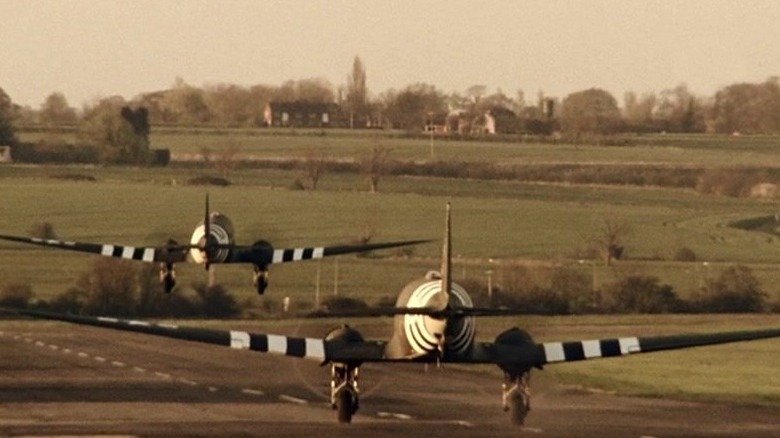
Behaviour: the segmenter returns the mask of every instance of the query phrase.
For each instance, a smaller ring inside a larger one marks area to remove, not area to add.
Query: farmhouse
[[[7,163],[12,162],[11,153],[11,148],[10,146],[0,145],[0,163]]]
[[[264,119],[266,126],[281,127],[329,127],[337,110],[336,104],[320,103],[315,103],[304,101],[297,101],[295,102],[271,102],[266,105],[264,112]]]

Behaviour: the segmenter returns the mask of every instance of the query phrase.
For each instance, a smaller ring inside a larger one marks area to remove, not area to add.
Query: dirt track
[[[425,370],[422,365],[372,365],[361,368],[361,409],[351,425],[337,425],[334,412],[328,407],[328,369],[312,362],[139,335],[71,325],[30,322],[4,329],[0,335],[0,436],[105,435],[140,436],[305,436],[440,437],[517,436],[522,431],[510,425],[506,414],[501,409],[500,381],[495,375],[449,368]],[[542,371],[534,373],[532,409],[523,436],[574,437],[772,437],[780,435],[780,416],[775,408],[761,408],[622,397],[569,390],[550,381]]]

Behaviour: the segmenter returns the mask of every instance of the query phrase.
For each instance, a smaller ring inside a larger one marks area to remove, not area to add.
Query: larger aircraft
[[[398,296],[396,306],[380,313],[394,316],[394,332],[390,340],[365,340],[358,330],[345,325],[332,330],[323,338],[305,338],[239,331],[208,330],[105,317],[69,315],[38,311],[15,309],[16,313],[38,318],[43,318],[224,346],[235,349],[278,354],[315,360],[331,366],[331,404],[340,422],[349,423],[358,408],[359,390],[358,379],[360,366],[365,362],[495,364],[505,373],[502,394],[503,406],[514,423],[522,425],[530,408],[529,376],[532,369],[565,362],[600,358],[623,357],[633,354],[780,337],[780,328],[771,329],[653,337],[629,337],[563,342],[536,343],[527,331],[510,327],[491,341],[477,341],[476,336],[476,316],[516,314],[511,310],[474,307],[469,293],[451,279],[450,210],[448,203],[442,258],[441,271],[409,283]]]
[[[231,263],[253,264],[254,269],[253,282],[258,294],[263,294],[268,286],[268,265],[298,261],[352,253],[356,253],[424,243],[429,241],[421,240],[379,243],[374,244],[274,249],[270,243],[261,239],[250,245],[236,245],[234,228],[230,219],[221,213],[209,211],[209,198],[206,194],[205,203],[205,214],[203,220],[198,223],[191,236],[189,244],[181,245],[174,240],[169,240],[166,245],[158,247],[142,247],[76,242],[6,235],[0,235],[1,240],[37,245],[47,247],[160,264],[160,281],[166,292],[171,292],[176,284],[174,263],[189,262],[201,264],[208,270],[212,264]]]

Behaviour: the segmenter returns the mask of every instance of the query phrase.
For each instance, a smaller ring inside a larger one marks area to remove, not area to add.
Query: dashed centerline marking
[[[113,361],[110,363],[114,366],[119,367],[125,367],[126,365],[125,363],[118,361]]]
[[[260,396],[264,395],[264,392],[260,390],[252,389],[242,389],[242,393],[252,395],[256,395]]]
[[[160,371],[154,373],[154,374],[159,377],[168,379],[171,378],[171,375],[167,373],[159,372]]]
[[[141,367],[136,366],[132,368],[135,369],[133,370],[139,372],[143,373],[147,371],[146,369]]]
[[[89,356],[90,355],[84,352],[78,352],[77,354],[79,357],[88,358]]]
[[[379,411],[381,412],[377,412],[377,416],[381,418],[393,418],[401,420],[411,420],[412,416],[406,414],[400,413],[395,413],[387,412]]]
[[[302,404],[308,404],[308,401],[303,399],[298,398],[283,394],[279,396],[279,400],[285,401],[291,403],[304,405]]]
[[[100,362],[106,362],[106,359],[100,356],[95,356],[94,359],[95,361]]]
[[[198,382],[184,378],[180,378],[177,380],[181,383],[191,386],[197,386],[198,384]]]

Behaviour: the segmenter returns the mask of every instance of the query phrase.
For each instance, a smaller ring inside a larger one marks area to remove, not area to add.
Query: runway
[[[564,388],[542,372],[534,373],[532,408],[524,430],[513,426],[501,408],[500,374],[491,368],[425,367],[421,365],[367,365],[361,368],[361,406],[351,425],[339,425],[329,405],[329,369],[313,362],[128,333],[49,322],[26,321],[0,323],[0,437],[82,436],[141,437],[191,436],[196,437],[286,436],[403,437],[485,437],[508,436],[577,437],[770,437],[780,432],[778,409],[625,397]]]

